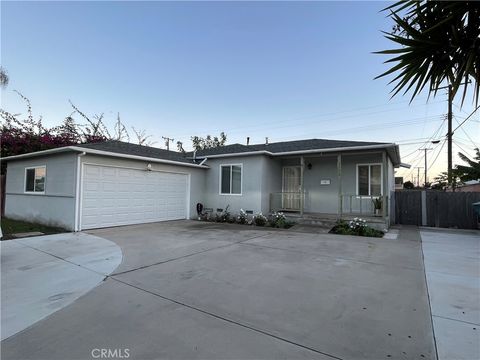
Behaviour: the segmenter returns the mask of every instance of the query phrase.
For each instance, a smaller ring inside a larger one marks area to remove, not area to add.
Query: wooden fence
[[[395,223],[400,224],[449,228],[472,229],[479,229],[479,217],[474,210],[472,204],[480,201],[480,192],[453,192],[431,191],[404,190],[395,192]]]

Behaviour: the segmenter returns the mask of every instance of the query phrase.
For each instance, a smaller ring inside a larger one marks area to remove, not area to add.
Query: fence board
[[[428,226],[443,227],[456,227],[464,229],[476,229],[478,226],[478,215],[473,211],[472,203],[480,201],[480,193],[472,192],[437,192],[429,191],[427,194],[427,222]]]
[[[395,210],[396,222],[397,224],[412,225],[421,225],[421,192],[417,191],[403,190],[395,193]]]
[[[425,203],[426,207],[426,222],[427,226],[434,227],[472,229],[478,229],[479,216],[474,212],[472,204],[476,202],[480,201],[480,193],[476,192],[454,192],[426,191]],[[396,223],[408,225],[422,225],[422,204],[421,195],[422,191],[410,190],[412,191],[399,191],[395,193],[396,213]]]

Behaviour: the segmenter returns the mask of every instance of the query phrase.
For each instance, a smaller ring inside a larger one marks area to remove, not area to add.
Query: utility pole
[[[448,160],[448,168],[447,172],[448,176],[448,185],[452,186],[452,190],[455,191],[452,185],[453,181],[452,176],[452,139],[453,135],[452,126],[452,121],[453,115],[452,111],[453,95],[453,89],[451,84],[447,86],[437,88],[437,90],[442,89],[448,88],[448,113],[447,117],[448,123],[447,144]],[[459,84],[459,86],[469,84],[472,82],[469,79],[467,82]]]
[[[448,168],[447,172],[448,176],[448,185],[452,186],[452,138],[453,134],[452,129],[452,104],[453,100],[452,85],[448,85],[448,114],[447,118],[448,122],[447,145],[448,159]]]
[[[170,141],[173,142],[174,140],[174,138],[171,138],[162,136],[162,137],[165,141],[165,144],[168,151],[169,149],[169,145]]]
[[[424,152],[425,167],[424,168],[424,187],[426,187],[427,181],[427,151],[432,150],[434,149],[432,148],[422,148],[418,150],[423,150]]]
[[[417,171],[417,187],[419,187],[419,182],[420,178],[419,177],[420,173],[420,169],[424,168],[422,167],[416,167]]]

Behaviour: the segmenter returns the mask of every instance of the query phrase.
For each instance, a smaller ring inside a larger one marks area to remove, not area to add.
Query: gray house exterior
[[[373,199],[379,199],[383,206],[378,215],[387,227],[392,217],[394,182],[394,168],[402,165],[397,144],[312,139],[259,145],[246,145],[236,144],[183,154],[178,152],[114,141],[73,146],[3,158],[7,161],[6,206],[5,213],[7,217],[59,226],[75,231],[94,228],[197,217],[196,204],[200,203],[214,212],[228,208],[233,214],[243,209],[254,214],[283,211],[298,217],[324,214],[339,217],[374,215]]]

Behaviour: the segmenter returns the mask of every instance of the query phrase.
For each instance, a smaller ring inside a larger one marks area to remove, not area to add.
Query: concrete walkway
[[[421,235],[428,289],[430,298],[432,316],[438,355],[439,360],[462,359],[480,359],[480,231],[421,230]]]
[[[1,339],[3,340],[25,329],[42,319],[66,306],[96,286],[119,265],[122,259],[122,253],[120,247],[110,241],[91,235],[79,233],[66,233],[53,235],[4,241],[0,243],[1,260]]]

